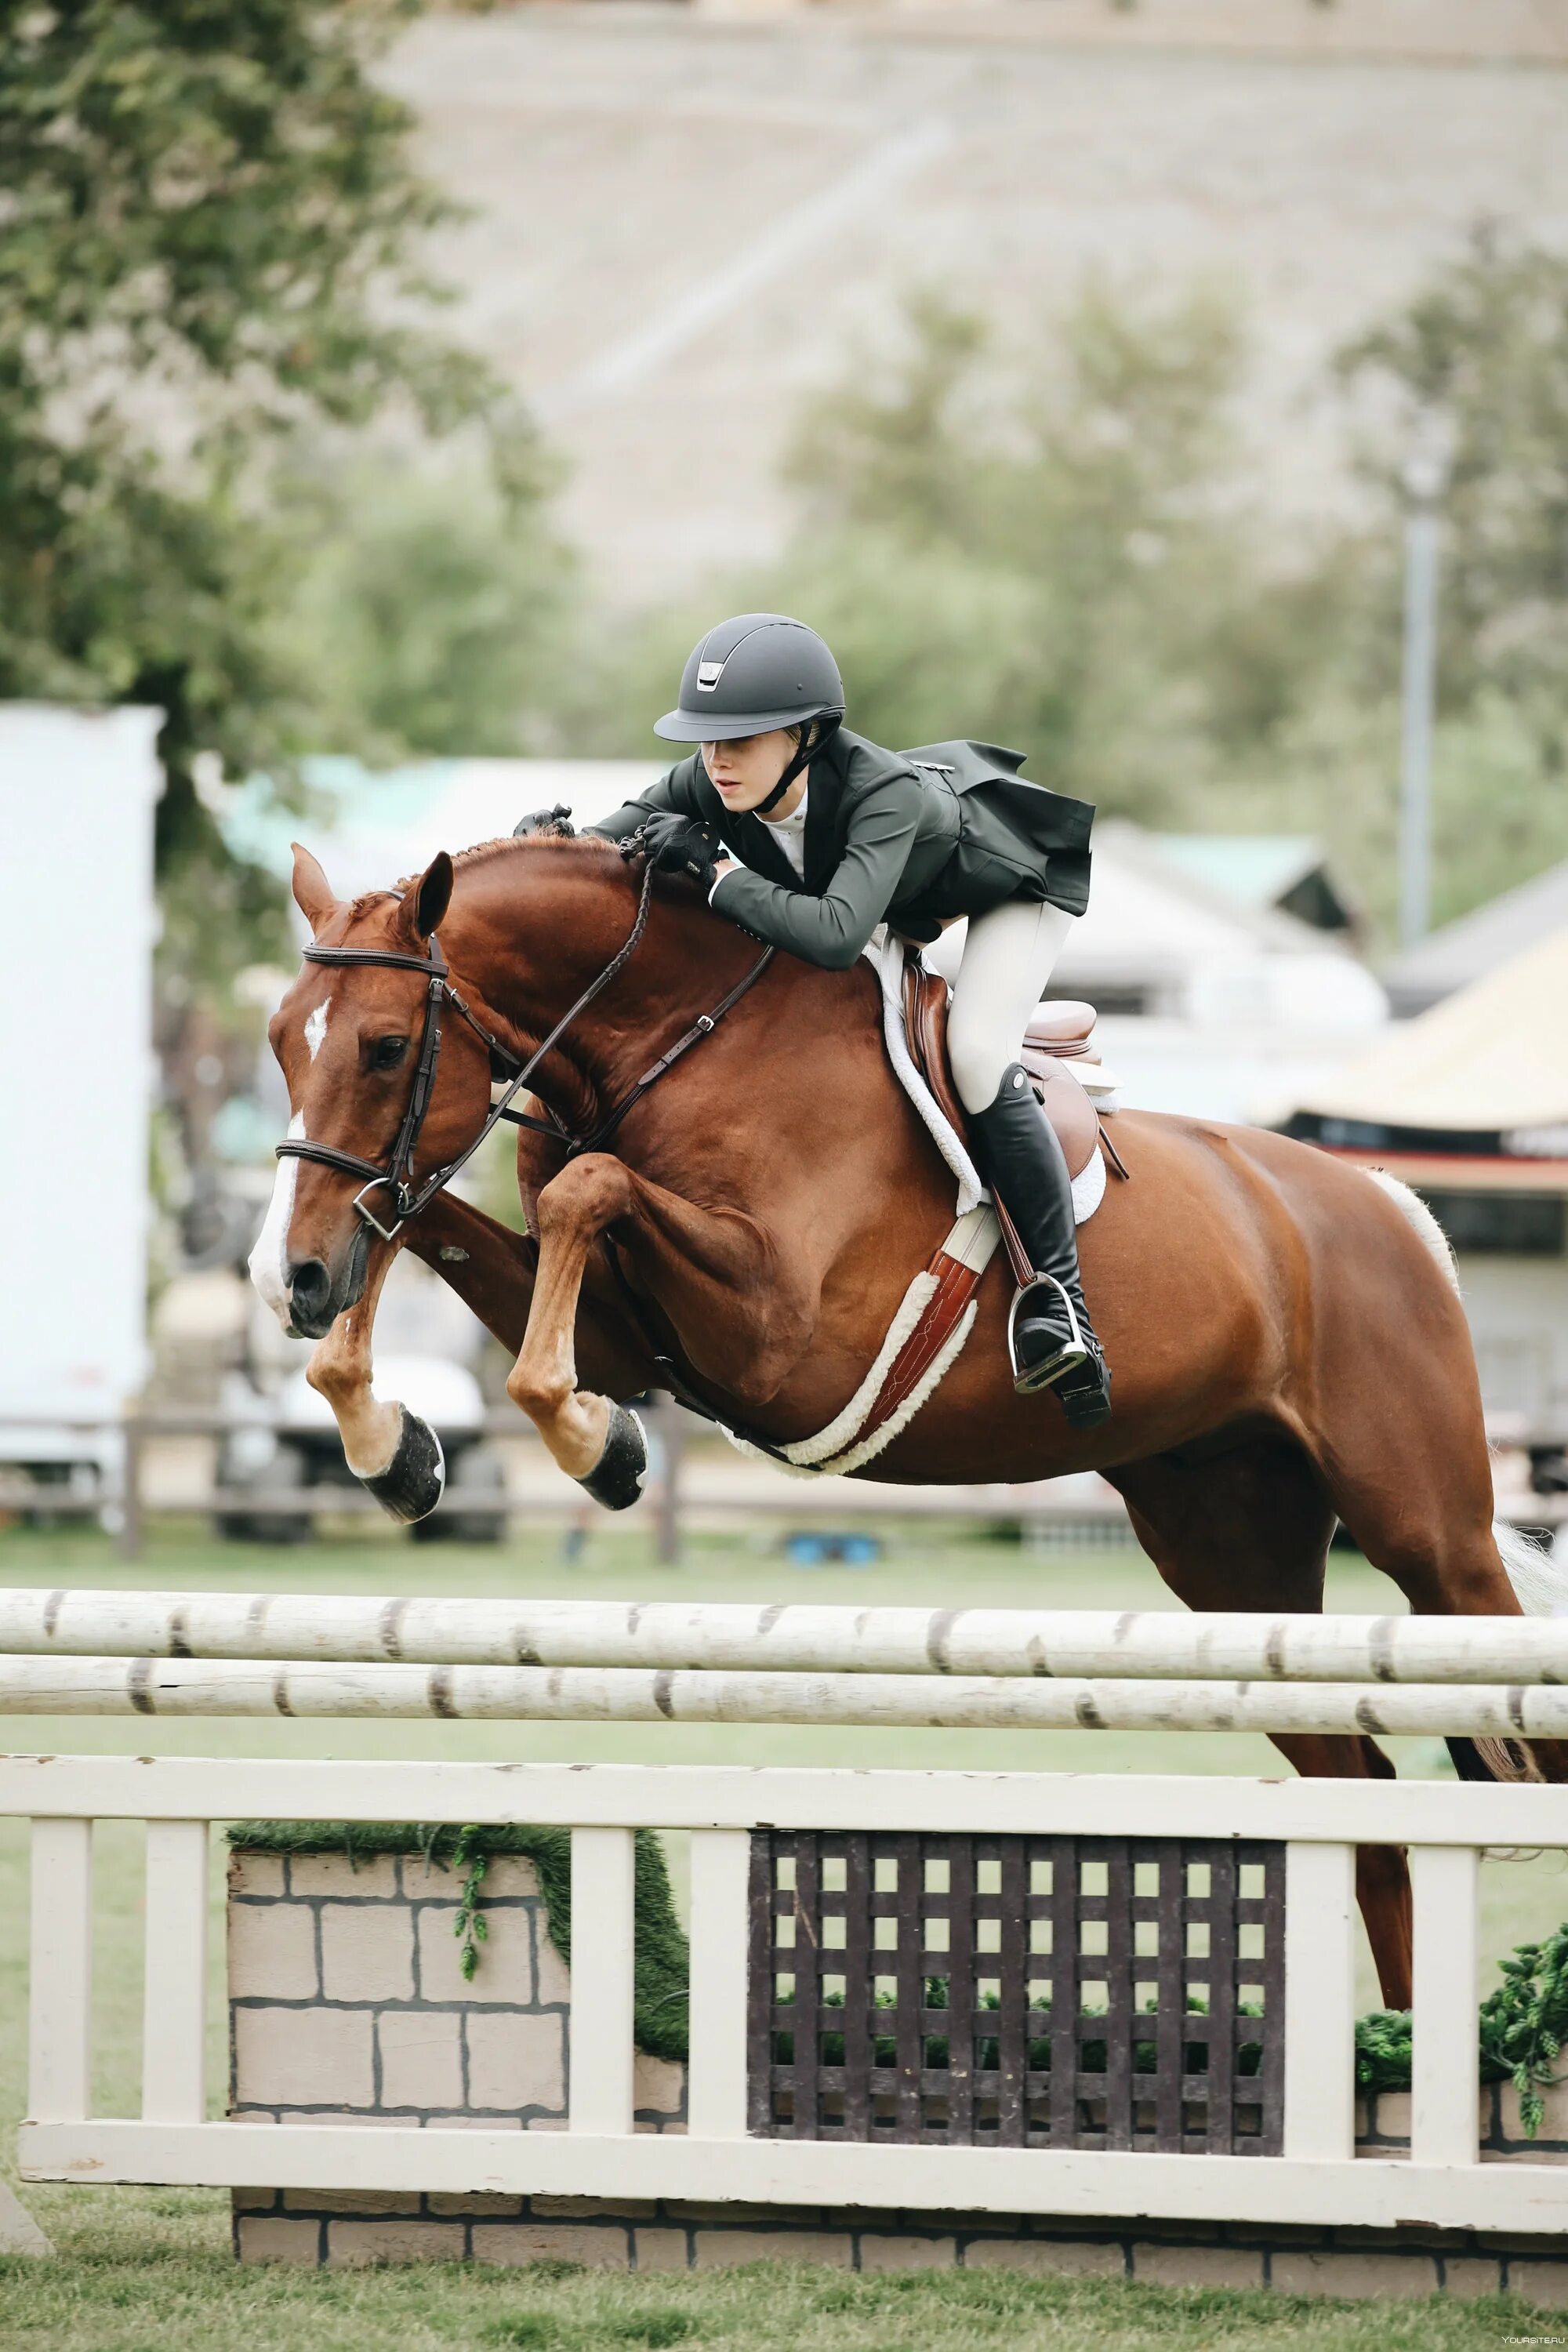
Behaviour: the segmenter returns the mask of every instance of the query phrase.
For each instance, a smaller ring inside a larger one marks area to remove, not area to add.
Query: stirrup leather
[[[1031,1283],[1016,1290],[1007,1322],[1007,1343],[1015,1386],[1022,1393],[1031,1393],[1056,1384],[1090,1360],[1091,1350],[1084,1337],[1069,1292],[1055,1276],[1037,1272]],[[1068,1339],[1037,1365],[1022,1365],[1018,1354],[1016,1330],[1019,1314],[1035,1293],[1047,1290],[1055,1295],[1052,1307],[1058,1299],[1068,1322]]]

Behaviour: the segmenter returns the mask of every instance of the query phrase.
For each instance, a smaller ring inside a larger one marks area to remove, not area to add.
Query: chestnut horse
[[[874,975],[866,965],[827,972],[782,954],[697,1049],[633,1106],[612,1151],[523,1132],[518,1159],[528,1238],[435,1190],[402,1226],[379,1174],[408,1142],[404,1206],[474,1142],[489,1112],[493,1046],[510,1071],[549,1046],[528,1078],[540,1104],[574,1137],[590,1137],[658,1056],[746,975],[757,946],[683,884],[646,879],[597,837],[507,841],[438,858],[397,893],[340,903],[309,852],[297,852],[293,889],[325,961],[308,961],[270,1028],[294,1123],[252,1270],[268,1300],[296,1331],[320,1338],[310,1377],[335,1407],[350,1465],[405,1517],[431,1508],[440,1490],[433,1441],[401,1408],[373,1396],[369,1361],[375,1299],[396,1249],[406,1243],[463,1296],[515,1357],[508,1388],[557,1462],[595,1491],[632,1499],[640,1438],[618,1401],[678,1380],[729,1423],[779,1444],[822,1430],[855,1392],[953,1213],[953,1182],[887,1062]],[[980,1290],[978,1319],[964,1350],[910,1426],[858,1475],[872,1482],[1035,1481],[1094,1469],[1123,1495],[1139,1538],[1172,1590],[1194,1609],[1317,1612],[1337,1517],[1418,1613],[1521,1613],[1492,1524],[1492,1486],[1472,1345],[1443,1238],[1414,1194],[1273,1133],[1126,1109],[1114,1134],[1131,1181],[1112,1185],[1081,1234],[1083,1280],[1114,1376],[1113,1416],[1090,1432],[1068,1427],[1054,1400],[1011,1386],[1005,1327],[1012,1279],[999,1258]],[[1409,1892],[1403,1855],[1363,1848],[1357,1889],[1386,2001],[1409,2002]],[[1394,1768],[1368,1736],[1280,1737],[1275,1743],[1303,1774],[1385,1777]],[[464,1017],[447,1021],[432,1060],[426,1023],[428,959],[442,952]],[[1530,1769],[1568,1778],[1556,1749],[1456,1759],[1482,1775]],[[633,938],[642,877],[646,919],[633,952],[552,1045],[549,1034]]]

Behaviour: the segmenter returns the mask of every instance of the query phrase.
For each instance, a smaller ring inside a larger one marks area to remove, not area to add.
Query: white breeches
[[[996,1097],[1005,1069],[1018,1059],[1024,1034],[1076,918],[1047,903],[1015,900],[969,920],[953,987],[948,1031],[949,1056],[955,1087],[965,1109],[973,1114],[986,1108]],[[943,940],[925,960],[944,969]]]

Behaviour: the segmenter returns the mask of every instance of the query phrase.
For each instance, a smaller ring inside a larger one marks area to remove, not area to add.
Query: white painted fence
[[[1568,1848],[1568,1786],[991,1773],[16,1756],[0,1759],[0,1812],[35,1824],[29,2112],[19,2144],[23,2179],[645,2198],[1265,2222],[1568,2232],[1568,2165],[1479,2162],[1477,1864],[1487,1848]],[[466,1603],[187,1595],[0,1594],[0,1704],[34,1712],[487,1713],[888,1723],[1226,1723],[1236,1728],[1562,1729],[1568,1628],[1535,1621],[1331,1620]],[[1284,2153],[1280,2158],[747,2137],[746,2019],[749,1835],[771,1829],[1281,1841],[1287,1847]],[[237,1819],[561,1824],[573,1830],[574,1957],[569,2129],[565,2133],[213,2121],[205,2108],[204,1990],[212,1823]],[[1375,1842],[1409,1849],[1415,1895],[1414,2098],[1410,2157],[1353,2156],[1354,1847]],[[643,1827],[692,1833],[689,2132],[632,2132],[632,1839]],[[89,2094],[92,1824],[109,1817],[148,1822],[142,2114],[137,2121],[94,2116]]]
[[[1568,2231],[1568,2166],[1478,2162],[1476,1898],[1478,1856],[1487,1846],[1568,1847],[1568,1789],[1549,1786],[536,1765],[16,1757],[0,1760],[0,1812],[35,1822],[30,2098],[18,2147],[23,2179],[681,2199],[1394,2227],[1396,2222],[1534,2232]],[[748,1833],[760,1824],[794,1828],[1274,1839],[1287,1842],[1285,2141],[1281,2158],[815,2142],[747,2137],[745,2014]],[[210,1821],[248,1818],[569,1824],[574,1833],[574,1917],[595,1927],[575,1939],[574,1990],[585,2028],[571,2034],[571,2128],[561,2133],[210,2121],[204,2095],[204,1972]],[[1415,1893],[1415,2090],[1410,2158],[1353,2158],[1353,1842],[1388,1841],[1409,1848]],[[685,2136],[633,2134],[631,2098],[631,1844],[637,1826],[692,1832],[690,2131]],[[140,2120],[95,2117],[89,2095],[92,1822],[110,1817],[149,1822],[143,2093]]]

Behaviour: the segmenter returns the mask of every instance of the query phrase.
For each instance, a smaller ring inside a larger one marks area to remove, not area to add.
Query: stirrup
[[[1037,1273],[1033,1281],[1016,1291],[1007,1323],[1007,1343],[1015,1387],[1018,1393],[1030,1394],[1054,1385],[1091,1360],[1092,1349],[1083,1332],[1069,1294],[1057,1277]],[[1023,1365],[1020,1360],[1017,1344],[1017,1324],[1020,1312],[1035,1292],[1053,1292],[1052,1307],[1058,1301],[1067,1317],[1068,1337],[1058,1348],[1036,1365]]]

